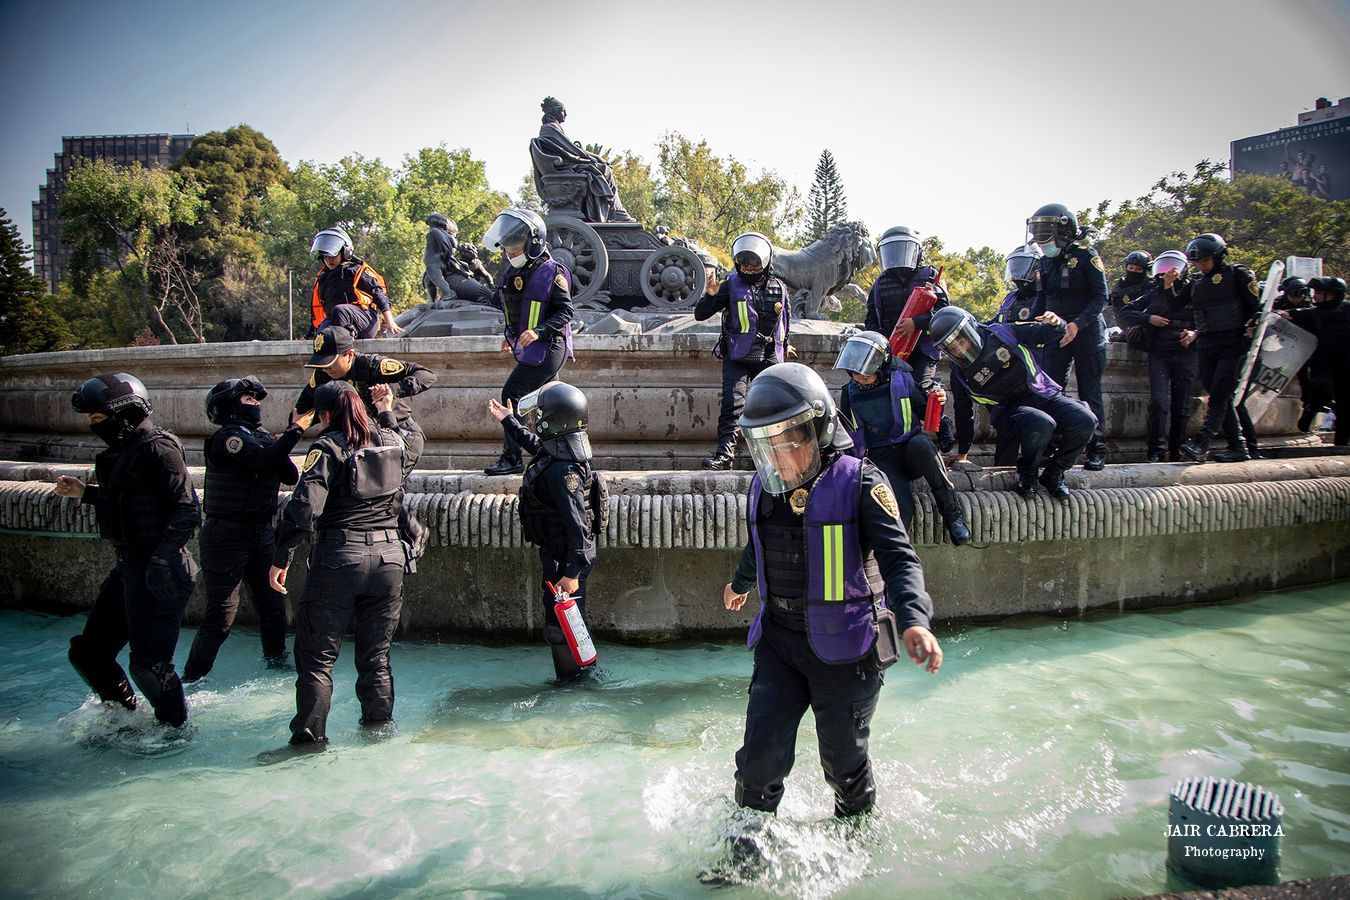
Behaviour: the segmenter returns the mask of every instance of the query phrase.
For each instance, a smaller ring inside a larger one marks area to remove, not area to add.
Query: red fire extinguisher
[[[598,655],[580,610],[573,598],[550,582],[544,582],[555,598],[554,611],[569,647],[575,663],[581,667],[590,665],[596,661]]]
[[[918,285],[912,291],[889,339],[890,348],[893,355],[906,361],[913,351],[921,335],[917,328],[907,337],[901,335],[899,331],[901,321],[931,312],[937,301],[936,286],[940,281],[944,269],[940,268],[932,282]]]
[[[930,437],[936,435],[940,429],[943,407],[945,400],[945,394],[939,385],[934,391],[928,393],[922,429]]]

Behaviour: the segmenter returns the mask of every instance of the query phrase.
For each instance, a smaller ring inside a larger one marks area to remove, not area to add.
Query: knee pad
[[[156,719],[172,726],[181,726],[187,719],[188,711],[182,684],[171,662],[160,662],[148,667],[133,662],[131,666],[132,677],[150,702],[155,711]]]

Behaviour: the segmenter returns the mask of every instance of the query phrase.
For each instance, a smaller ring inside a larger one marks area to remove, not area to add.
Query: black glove
[[[160,557],[151,557],[147,565],[145,577],[146,587],[153,598],[162,602],[169,602],[176,598],[175,580],[173,569],[170,563]]]

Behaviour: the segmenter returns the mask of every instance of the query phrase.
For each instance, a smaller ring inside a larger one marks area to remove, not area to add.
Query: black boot
[[[1064,483],[1064,471],[1060,469],[1047,467],[1042,473],[1039,479],[1039,484],[1045,487],[1050,497],[1057,500],[1068,500],[1071,494]]]
[[[1034,469],[1023,469],[1019,468],[1017,474],[1018,481],[1013,489],[1021,496],[1028,499],[1036,497],[1037,489],[1036,473]]]
[[[1105,468],[1105,452],[1099,448],[1093,448],[1088,451],[1087,456],[1083,464],[1084,469],[1090,471],[1099,471]]]
[[[720,446],[713,456],[703,459],[702,464],[703,468],[716,471],[729,470],[733,468],[735,459],[734,447]]]
[[[493,476],[500,476],[520,474],[524,472],[524,465],[519,457],[513,459],[504,453],[497,461],[483,470],[486,475]]]
[[[954,546],[961,546],[969,542],[971,538],[969,529],[964,521],[957,498],[953,490],[948,489],[935,492],[935,499],[942,515],[947,532]]]
[[[1147,454],[1146,461],[1149,463],[1160,463],[1164,461],[1164,452],[1160,449],[1150,449]]]
[[[188,708],[181,681],[171,662],[162,662],[146,667],[133,662],[131,666],[131,674],[153,707],[156,719],[165,724],[175,727],[183,726],[188,717]]]
[[[1246,446],[1240,443],[1228,447],[1228,448],[1222,451],[1216,452],[1213,456],[1214,462],[1227,463],[1244,462],[1250,459]]]
[[[1196,436],[1189,441],[1181,445],[1180,452],[1184,458],[1192,462],[1203,462],[1207,454],[1210,440],[1210,435],[1202,429]]]

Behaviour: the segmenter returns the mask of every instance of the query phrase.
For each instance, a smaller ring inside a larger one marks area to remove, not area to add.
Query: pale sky
[[[1350,0],[1077,2],[727,2],[400,0],[385,2],[81,2],[0,0],[0,204],[31,241],[31,205],[63,135],[207,131],[247,122],[273,139],[285,160],[330,162],[354,151],[396,165],[405,153],[443,142],[485,160],[492,186],[514,195],[529,166],[528,141],[538,130],[541,98],[554,94],[567,105],[570,137],[640,154],[654,164],[656,142],[668,129],[707,140],[715,152],[777,173],[807,193],[821,148],[834,152],[851,213],[877,234],[895,223],[940,236],[950,250],[988,244],[1003,252],[1022,240],[1024,218],[1044,202],[1063,202],[1072,207],[1137,197],[1161,176],[1207,157],[1227,160],[1230,140],[1290,126],[1317,98],[1350,96]]]

